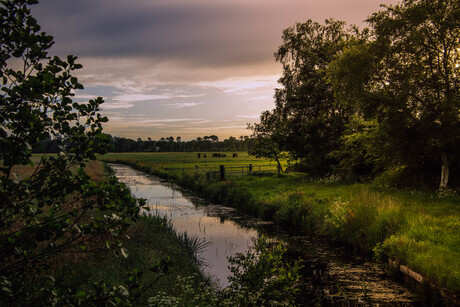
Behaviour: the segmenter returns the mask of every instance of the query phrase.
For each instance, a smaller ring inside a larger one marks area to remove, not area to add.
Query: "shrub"
[[[239,254],[229,258],[230,262],[230,269],[232,274],[229,278],[231,285],[222,292],[224,305],[235,306],[260,306],[293,305],[298,292],[299,272],[301,265],[299,261],[296,261],[292,264],[284,261],[283,256],[286,251],[286,249],[282,243],[275,243],[262,236],[257,241],[253,251],[249,251],[245,254]]]

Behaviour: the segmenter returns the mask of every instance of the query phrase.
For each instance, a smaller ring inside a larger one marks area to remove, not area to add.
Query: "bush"
[[[237,254],[236,256],[229,258],[231,264],[230,267],[232,274],[229,278],[231,285],[223,291],[223,301],[226,305],[233,306],[259,306],[294,305],[296,296],[298,292],[299,272],[301,268],[301,263],[297,261],[292,264],[283,260],[283,256],[286,251],[286,249],[282,243],[275,243],[262,236],[259,238],[254,247],[254,251],[250,251],[245,254]]]

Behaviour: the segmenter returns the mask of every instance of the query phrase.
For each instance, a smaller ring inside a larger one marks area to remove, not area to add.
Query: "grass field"
[[[41,154],[33,154],[31,158],[33,165],[17,165],[12,168],[12,173],[13,173],[24,179],[29,178],[40,165],[39,164],[40,160],[42,156]],[[93,181],[98,182],[104,180],[106,175],[104,171],[103,163],[100,161],[94,160],[96,161],[90,161],[85,169],[87,173],[92,179]]]
[[[238,153],[238,158],[215,158],[197,159],[197,153],[145,153],[141,154],[109,154],[102,158],[112,160],[124,160],[140,169],[169,178],[210,200],[234,206],[258,216],[276,221],[294,231],[327,236],[331,239],[343,242],[383,260],[391,257],[421,273],[439,285],[460,293],[460,201],[460,197],[454,195],[441,197],[435,194],[416,191],[381,189],[375,186],[366,184],[345,184],[328,179],[313,181],[303,174],[293,174],[233,177],[224,181],[206,180],[202,173],[196,171],[195,165],[201,165],[268,164],[267,160],[254,158],[243,153]]]
[[[218,158],[212,157],[213,152],[200,152],[200,159],[197,152],[189,153],[176,152],[178,153],[111,153],[107,154],[102,157],[105,161],[126,160],[130,160],[145,164],[155,168],[170,171],[174,171],[186,173],[190,175],[198,171],[218,171],[221,164],[229,169],[233,169],[238,174],[242,168],[244,168],[252,163],[254,171],[259,170],[259,165],[263,171],[271,171],[275,172],[277,168],[276,162],[265,159],[259,159],[249,155],[247,152],[236,152],[238,157],[233,158],[233,153],[225,152],[226,157],[222,157]],[[283,168],[287,166],[287,161],[282,161]]]

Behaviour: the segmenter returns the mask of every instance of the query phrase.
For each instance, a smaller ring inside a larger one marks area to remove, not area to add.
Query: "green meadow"
[[[460,205],[460,195],[439,195],[433,192],[424,192],[412,190],[385,189],[373,184],[357,184],[343,183],[334,178],[313,179],[299,173],[284,173],[279,176],[275,172],[251,175],[229,177],[225,180],[208,180],[206,176],[206,167],[220,165],[228,166],[241,164],[270,165],[270,161],[249,156],[245,153],[238,152],[238,158],[232,158],[232,153],[227,153],[227,158],[212,158],[209,152],[204,160],[202,152],[199,159],[196,153],[163,153],[109,154],[100,158],[106,161],[124,162],[148,173],[155,174],[176,182],[184,187],[192,190],[206,199],[235,207],[250,214],[274,221],[293,231],[326,237],[333,241],[340,242],[373,256],[376,260],[385,262],[390,258],[406,265],[425,276],[438,285],[456,292],[460,291]],[[283,160],[284,168],[287,163]]]
[[[232,152],[159,152],[157,153],[108,153],[101,158],[106,161],[115,160],[124,160],[135,161],[140,163],[144,163],[157,169],[179,171],[189,174],[194,174],[197,170],[206,171],[218,170],[220,165],[227,167],[239,167],[252,164],[255,170],[257,166],[265,166],[264,170],[271,170],[276,171],[276,162],[261,158],[256,158],[250,155],[246,152],[234,152],[239,156],[234,158]],[[213,153],[218,153],[226,157],[212,157]],[[282,162],[283,167],[286,167],[287,163],[284,159]]]

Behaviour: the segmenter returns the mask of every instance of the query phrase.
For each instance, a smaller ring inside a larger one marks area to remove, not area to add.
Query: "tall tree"
[[[283,43],[275,54],[275,58],[283,65],[283,73],[278,82],[283,86],[275,91],[276,107],[273,111],[285,124],[285,147],[289,152],[292,158],[301,160],[305,170],[316,175],[324,175],[330,171],[330,166],[333,162],[328,154],[335,149],[349,113],[347,109],[335,103],[332,87],[326,80],[326,74],[330,63],[339,56],[351,37],[351,33],[344,30],[345,22],[330,20],[326,20],[325,25],[309,20],[304,23],[299,23],[284,30],[283,35]]]
[[[351,49],[336,63],[334,76],[330,79],[335,83],[336,93],[340,93],[359,108],[366,117],[377,119],[381,130],[385,132],[389,151],[387,157],[391,156],[394,165],[408,165],[414,168],[421,167],[430,160],[438,161],[440,168],[439,189],[447,188],[449,180],[449,168],[452,161],[459,158],[460,138],[460,99],[459,95],[460,61],[460,2],[456,0],[436,0],[432,1],[414,0],[404,0],[401,4],[394,6],[384,6],[384,10],[372,15],[368,20],[373,30],[373,39],[369,42],[360,44]]]

